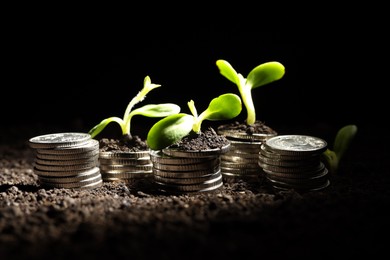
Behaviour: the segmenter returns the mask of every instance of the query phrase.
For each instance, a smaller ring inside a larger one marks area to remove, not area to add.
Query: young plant
[[[357,125],[347,125],[341,128],[340,128],[336,135],[333,145],[333,148],[329,148],[322,154],[322,158],[328,169],[331,174],[336,174],[338,171],[340,162],[342,158],[348,149],[357,132]]]
[[[180,112],[180,108],[178,105],[170,103],[158,104],[151,104],[143,106],[134,110],[132,110],[135,105],[145,99],[147,93],[156,88],[160,87],[162,85],[151,83],[151,80],[149,76],[146,76],[144,80],[144,84],[142,89],[129,103],[122,118],[116,117],[115,116],[107,118],[103,120],[98,124],[88,131],[92,138],[93,138],[101,132],[109,123],[114,122],[118,123],[121,129],[122,133],[122,137],[124,141],[128,141],[132,140],[131,129],[131,120],[134,115],[140,115],[148,117],[164,117],[169,115],[176,114]]]
[[[249,73],[246,78],[241,74],[236,72],[236,71],[230,64],[230,63],[224,60],[217,60],[216,64],[221,74],[232,82],[237,85],[242,100],[247,111],[246,125],[253,125],[256,121],[256,113],[251,91],[255,88],[265,85],[277,80],[281,79],[285,73],[285,67],[280,63],[275,61],[271,62],[267,62],[259,65],[252,69]]]
[[[211,121],[231,119],[239,115],[242,109],[242,105],[240,97],[235,94],[227,93],[228,94],[223,94],[211,100],[206,110],[199,115],[198,114],[193,100],[191,100],[187,103],[192,115],[184,113],[180,113],[168,116],[155,123],[151,128],[147,136],[147,145],[153,150],[160,150],[179,141],[184,137],[188,135],[192,132],[199,134],[201,133],[201,125],[204,120],[209,120]]]

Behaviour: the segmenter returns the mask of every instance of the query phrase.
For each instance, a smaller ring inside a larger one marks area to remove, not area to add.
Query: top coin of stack
[[[29,139],[29,145],[35,152],[34,171],[38,176],[40,183],[44,186],[50,188],[62,188],[89,189],[102,186],[103,183],[100,172],[98,159],[99,153],[99,144],[97,140],[92,139],[90,135],[85,133],[80,133],[71,132],[67,133],[56,133],[37,136]]]
[[[303,191],[323,189],[328,186],[330,182],[328,178],[328,171],[321,161],[321,155],[327,147],[327,143],[323,140],[316,137],[304,135],[280,135],[269,139],[261,146],[261,150],[259,154],[259,165],[266,173],[266,177],[269,182],[274,188],[285,189],[294,189]]]

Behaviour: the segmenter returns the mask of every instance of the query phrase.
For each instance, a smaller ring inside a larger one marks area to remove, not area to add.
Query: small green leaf
[[[230,64],[230,63],[224,60],[218,60],[217,59],[216,64],[219,69],[221,74],[235,84],[238,85],[240,84],[240,80],[239,79],[238,74]]]
[[[339,164],[339,159],[334,151],[330,150],[331,149],[327,149],[322,153],[321,158],[321,160],[325,163],[326,167],[329,171],[330,174],[336,174],[338,170]]]
[[[281,79],[285,73],[285,68],[281,63],[277,62],[268,62],[259,65],[252,70],[250,72],[247,77],[246,84],[248,86],[252,89],[262,86],[277,80]]]
[[[242,105],[241,100],[236,94],[226,93],[228,94],[223,94],[211,100],[208,107],[200,116],[203,120],[207,119],[208,120],[222,120],[231,119],[239,115],[242,109]]]
[[[109,123],[114,122],[118,123],[122,130],[122,134],[126,134],[124,132],[124,122],[121,118],[117,117],[110,117],[108,118],[103,120],[98,124],[95,126],[88,132],[91,136],[91,138],[93,138],[101,132]]]
[[[339,130],[335,138],[333,150],[336,154],[339,160],[341,159],[350,145],[350,144],[354,138],[357,132],[357,126],[355,125],[346,125]]]
[[[180,108],[178,105],[170,103],[166,103],[164,104],[150,104],[136,109],[131,112],[131,116],[138,115],[142,115],[146,117],[165,117],[169,115],[176,114],[180,112]]]
[[[150,129],[148,133],[146,141],[150,149],[155,150],[160,150],[168,146],[177,142],[187,135],[191,132],[194,121],[194,117],[190,115],[181,113],[165,117],[153,125]]]

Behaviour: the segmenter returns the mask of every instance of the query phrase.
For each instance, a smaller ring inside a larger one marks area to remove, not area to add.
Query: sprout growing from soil
[[[269,62],[264,63],[257,66],[250,71],[246,78],[241,74],[236,72],[236,71],[230,64],[230,63],[224,60],[217,60],[216,64],[221,74],[232,82],[237,85],[242,100],[246,108],[247,112],[246,125],[253,125],[256,121],[256,115],[254,103],[252,97],[252,89],[265,85],[277,80],[281,79],[285,73],[285,67],[280,63],[275,61]]]
[[[201,133],[201,126],[203,121],[206,120],[214,121],[231,119],[239,115],[242,109],[242,104],[239,96],[231,93],[223,94],[211,100],[206,110],[199,115],[198,114],[193,100],[191,100],[187,103],[192,115],[184,113],[180,113],[168,116],[155,123],[148,132],[147,139],[148,146],[153,150],[160,150],[179,141],[184,137],[188,135],[192,132],[199,134]]]
[[[329,148],[322,154],[322,158],[328,169],[331,174],[336,174],[338,171],[340,162],[344,155],[348,149],[357,132],[357,125],[347,125],[341,128],[340,128],[336,135],[333,145],[333,148]]]
[[[135,105],[145,99],[147,93],[156,88],[160,87],[162,85],[151,83],[151,80],[149,76],[146,76],[144,80],[144,85],[142,89],[129,103],[122,118],[116,117],[115,116],[107,118],[103,120],[98,124],[88,131],[92,138],[99,134],[109,123],[114,122],[118,123],[121,128],[123,141],[124,140],[130,141],[133,138],[131,134],[131,120],[134,115],[140,115],[148,117],[163,117],[174,114],[178,114],[180,112],[180,108],[178,105],[170,103],[156,104],[152,104],[146,105],[136,109],[132,110]]]

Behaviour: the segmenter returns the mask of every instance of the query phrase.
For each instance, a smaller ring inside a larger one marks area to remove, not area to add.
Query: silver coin
[[[304,135],[279,135],[269,139],[264,143],[265,147],[272,151],[282,154],[290,154],[311,153],[321,153],[325,151],[327,147],[327,143],[323,139],[316,137]]]
[[[328,180],[328,170],[325,168],[320,174],[312,175],[313,176],[308,175],[307,177],[303,178],[292,178],[277,176],[278,175],[267,174],[266,177],[271,180],[276,181],[282,182],[287,184],[296,185],[306,185],[304,184],[310,185],[314,185],[318,183],[322,185],[327,178]]]
[[[141,159],[139,158],[150,159],[149,150],[146,151],[143,151],[127,152],[112,151],[102,152],[99,153],[100,158],[109,159]]]
[[[265,164],[277,166],[286,167],[308,167],[311,165],[317,165],[319,161],[319,158],[315,157],[312,156],[306,159],[305,158],[300,160],[291,160],[275,159],[271,159],[264,156],[259,155],[258,158],[260,163]]]
[[[171,164],[164,164],[156,162],[153,163],[153,167],[156,169],[168,171],[193,171],[202,170],[213,169],[220,164],[220,159],[218,158],[212,158],[210,159],[205,159],[197,163],[189,164],[179,164],[175,165]]]
[[[258,164],[259,163],[246,164],[248,163],[238,163],[225,161],[221,161],[221,167],[226,168],[243,169],[258,169],[260,168]]]
[[[95,171],[100,168],[96,166],[97,167],[93,167],[85,169],[77,169],[58,171],[52,171],[36,169],[38,168],[34,167],[33,169],[34,173],[40,177],[70,177],[82,175],[87,174],[91,174],[91,172],[95,172]]]
[[[99,185],[103,181],[101,177],[101,175],[96,175],[96,176],[83,180],[77,182],[69,183],[55,183],[41,182],[42,185],[54,188],[76,188],[74,189],[84,188],[95,187]]]
[[[212,157],[216,157],[220,155],[229,151],[230,147],[230,143],[220,148],[196,151],[188,150],[185,151],[180,149],[174,148],[166,148],[162,149],[162,152],[167,155],[172,156],[188,158],[197,158]]]
[[[179,185],[167,184],[162,182],[154,181],[155,185],[157,185],[158,189],[161,189],[166,191],[181,192],[202,192],[207,191],[221,187],[223,184],[222,175],[218,175],[220,176],[210,181],[205,181],[205,182],[201,184],[191,185]]]
[[[169,178],[156,175],[154,175],[154,180],[161,183],[179,185],[196,185],[206,183],[220,177],[221,173],[222,172],[218,171],[209,175],[200,177],[184,178]]]
[[[31,148],[41,149],[43,148],[47,149],[50,148],[69,147],[77,145],[80,145],[87,142],[91,139],[91,135],[86,133],[68,132],[70,133],[56,133],[44,135],[37,136],[30,139],[29,140],[29,144]]]
[[[228,155],[222,155],[221,158],[221,162],[233,163],[237,163],[241,165],[244,164],[255,164],[257,165],[258,158],[257,154],[252,154],[246,155],[248,154],[243,154],[243,156],[236,156],[238,155],[233,156],[226,154]]]
[[[45,154],[46,155],[72,155],[72,154],[76,155],[81,153],[90,152],[94,152],[99,149],[99,143],[98,141],[94,139],[90,139],[84,143],[68,147],[64,147],[44,148],[40,149],[40,148],[35,149],[36,153],[41,155]]]
[[[277,181],[270,179],[267,178],[266,180],[275,188],[284,190],[293,189],[300,191],[316,191],[321,190],[329,186],[330,185],[330,181],[329,179],[325,179],[322,183],[308,184],[296,184],[286,183],[281,181]]]
[[[93,161],[82,164],[77,164],[71,165],[73,164],[61,165],[48,165],[40,164],[35,162],[34,165],[35,168],[42,171],[61,171],[59,172],[67,171],[71,171],[84,170],[92,168],[98,166],[98,163],[94,161]]]
[[[259,165],[264,171],[268,170],[269,171],[283,173],[300,173],[317,171],[325,166],[323,164],[322,162],[318,162],[318,163],[306,166],[307,165],[302,166],[290,167],[285,167],[272,165],[264,163],[263,163],[259,161]]]
[[[39,165],[65,166],[69,165],[92,164],[98,165],[98,155],[93,156],[95,157],[75,159],[69,160],[49,160],[45,159],[35,158],[35,163],[39,164]]]
[[[109,173],[115,173],[134,172],[141,172],[139,171],[147,172],[152,171],[153,164],[139,165],[103,165],[105,164],[99,166],[102,172]]]
[[[252,133],[254,134],[249,134],[245,132],[238,132],[234,130],[218,130],[218,134],[224,135],[226,138],[231,139],[236,139],[246,141],[244,140],[257,141],[264,141],[276,135],[276,134],[260,134]]]
[[[98,149],[93,150],[75,153],[68,153],[62,154],[58,153],[54,154],[41,153],[39,152],[35,153],[35,156],[40,159],[49,160],[72,160],[86,158],[98,157],[99,153]]]
[[[170,156],[166,154],[165,154],[161,151],[151,151],[150,154],[152,163],[153,162],[163,164],[171,164],[175,165],[184,164],[193,164],[200,163],[206,159],[202,158],[190,158],[180,157]]]
[[[227,173],[245,175],[262,174],[263,174],[263,170],[259,167],[255,168],[248,168],[242,167],[240,168],[228,167],[221,165],[221,169],[222,173]]]
[[[268,176],[280,178],[284,178],[291,179],[295,178],[300,179],[305,179],[317,176],[322,176],[324,173],[325,172],[327,173],[328,171],[326,167],[325,167],[323,163],[321,168],[320,166],[319,168],[312,171],[296,172],[290,173],[282,172],[284,173],[272,171],[264,169],[263,170]]]
[[[217,172],[220,172],[220,168],[218,164],[215,168],[211,169],[200,170],[190,171],[166,171],[153,168],[153,171],[154,175],[160,176],[166,178],[193,178],[204,177],[209,176]]]
[[[299,160],[313,158],[318,158],[320,157],[320,153],[309,153],[289,154],[281,154],[276,151],[274,151],[267,149],[265,145],[263,144],[259,153],[259,155],[269,158],[274,159],[288,160],[290,161],[295,160]]]
[[[64,177],[62,176],[57,176],[53,175],[49,176],[42,176],[38,175],[40,181],[43,182],[50,184],[53,183],[72,183],[82,181],[88,179],[92,177],[96,177],[98,174],[100,177],[100,171],[98,167],[96,167],[88,171],[85,171],[80,174],[69,176]]]
[[[112,179],[116,178],[118,179],[122,179],[141,178],[145,178],[154,176],[152,171],[148,172],[144,171],[140,171],[138,172],[116,172],[118,173],[103,172],[101,173],[103,180]]]
[[[99,158],[100,165],[148,165],[152,163],[153,162],[149,159],[151,158],[130,158],[126,159],[112,158],[111,159],[105,158]]]

